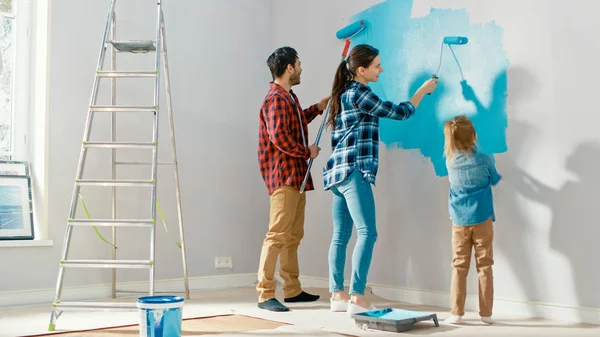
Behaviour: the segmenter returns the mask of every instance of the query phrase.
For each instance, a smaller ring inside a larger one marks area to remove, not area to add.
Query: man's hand
[[[310,150],[310,158],[314,158],[313,159],[317,157],[320,151],[320,147],[317,146],[313,144],[314,145],[312,145],[308,147]]]
[[[318,107],[320,111],[324,111],[327,107],[328,102],[330,98],[330,96],[328,96],[324,98],[318,103]]]

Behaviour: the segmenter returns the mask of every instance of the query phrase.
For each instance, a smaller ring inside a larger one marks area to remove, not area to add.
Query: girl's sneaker
[[[450,324],[457,324],[461,322],[462,320],[462,316],[459,316],[450,314],[444,321],[445,323]]]

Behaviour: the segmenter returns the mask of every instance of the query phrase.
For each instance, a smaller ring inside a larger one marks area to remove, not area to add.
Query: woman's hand
[[[419,90],[422,90],[424,93],[429,94],[436,90],[438,79],[436,78],[432,78],[430,79],[429,79],[423,83]]]

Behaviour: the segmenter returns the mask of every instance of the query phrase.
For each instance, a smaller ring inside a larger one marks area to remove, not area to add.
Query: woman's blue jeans
[[[364,295],[368,273],[370,267],[374,245],[377,238],[375,206],[371,184],[365,179],[359,170],[355,169],[345,180],[332,187],[333,197],[332,213],[333,221],[333,235],[329,251],[329,282],[330,292],[339,292],[344,291],[344,271],[347,247],[352,234],[353,224],[357,228],[357,238],[352,257],[352,271],[350,283],[350,294]]]

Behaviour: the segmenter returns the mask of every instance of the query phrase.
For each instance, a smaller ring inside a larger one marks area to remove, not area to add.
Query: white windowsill
[[[54,244],[53,240],[10,240],[8,241],[0,241],[0,248],[4,248],[25,247],[50,247],[54,246]]]

